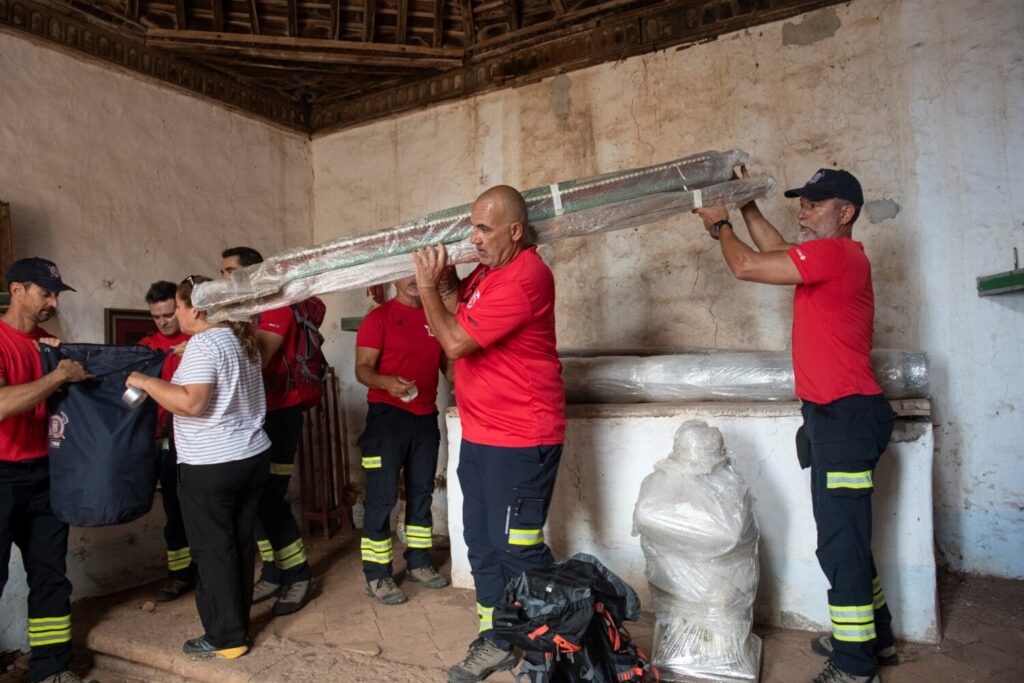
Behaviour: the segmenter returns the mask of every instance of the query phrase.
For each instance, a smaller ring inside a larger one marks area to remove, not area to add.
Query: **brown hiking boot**
[[[255,584],[253,591],[252,603],[255,604],[266,600],[277,595],[281,589],[281,585],[260,578]]]
[[[405,595],[394,582],[393,578],[389,576],[377,579],[371,579],[367,581],[366,588],[367,595],[375,599],[379,602],[385,605],[395,605],[404,603],[407,599]]]
[[[495,672],[511,670],[517,662],[513,652],[503,650],[490,641],[482,637],[478,637],[471,644],[464,660],[450,668],[447,675],[447,683],[476,683],[482,681]]]
[[[176,578],[168,578],[166,582],[157,592],[155,596],[156,602],[169,602],[177,599],[195,588],[196,584],[195,580],[189,581]]]
[[[884,647],[876,647],[875,653],[879,666],[896,666],[899,662],[899,657],[894,644]],[[833,652],[832,637],[828,635],[816,638],[811,640],[811,650],[819,655],[826,657],[831,657]]]
[[[842,671],[835,666],[832,661],[828,661],[823,671],[814,678],[811,683],[881,683],[881,679],[877,674],[869,676],[858,676]]]
[[[445,587],[449,585],[448,580],[437,572],[434,568],[428,565],[423,567],[412,569],[407,569],[406,574],[406,579],[412,582],[421,583],[424,587],[432,589],[437,589]]]
[[[272,609],[272,615],[277,616],[282,616],[294,613],[302,609],[313,598],[315,585],[313,579],[298,581],[281,587],[278,599]]]

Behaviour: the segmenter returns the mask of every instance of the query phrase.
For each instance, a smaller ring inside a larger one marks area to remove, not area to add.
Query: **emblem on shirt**
[[[62,412],[57,414],[52,415],[49,421],[49,444],[50,448],[60,448],[65,435],[65,430],[69,420],[66,413]]]
[[[469,300],[466,304],[466,308],[469,309],[473,307],[475,303],[479,300],[480,296],[480,290],[476,290],[472,295]]]
[[[425,324],[424,327],[429,337],[434,338],[435,336],[430,328],[429,324]]]
[[[805,254],[798,248],[795,249],[795,250],[800,260],[804,261],[807,258]]]

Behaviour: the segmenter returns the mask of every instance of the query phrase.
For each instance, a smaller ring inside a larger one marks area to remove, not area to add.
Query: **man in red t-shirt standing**
[[[811,472],[812,503],[817,529],[817,556],[830,585],[828,596],[833,635],[812,640],[812,650],[830,659],[814,683],[877,683],[877,665],[897,663],[891,618],[871,554],[871,498],[875,465],[889,442],[895,417],[874,376],[871,361],[874,305],[870,265],[861,243],[851,240],[852,227],[864,202],[861,186],[853,175],[843,170],[819,169],[803,187],[787,191],[785,197],[800,197],[799,221],[802,241],[797,245],[787,243],[776,228],[766,220],[753,201],[740,208],[747,228],[759,251],[755,251],[737,237],[724,206],[697,209],[712,238],[719,239],[726,262],[738,279],[768,284],[795,285],[792,333],[793,363],[797,396],[801,399],[804,424],[797,436],[799,454],[807,453]]]
[[[448,670],[448,683],[472,683],[516,665],[510,644],[494,634],[491,617],[508,581],[525,570],[550,564],[554,559],[542,533],[554,487],[565,434],[564,393],[555,335],[555,292],[553,275],[533,246],[526,246],[527,208],[521,194],[509,186],[496,186],[481,194],[471,209],[472,243],[476,246],[481,264],[460,284],[447,266],[444,245],[421,249],[415,253],[416,279],[428,321],[447,357],[456,360],[455,391],[463,431],[458,476],[464,499],[464,532],[477,595],[480,635],[471,645],[465,659]]]
[[[160,461],[160,491],[166,519],[164,534],[167,547],[168,576],[164,585],[157,591],[156,598],[157,602],[169,602],[194,589],[196,582],[196,569],[192,559],[177,493],[177,466],[170,413],[161,406],[158,411],[156,436]],[[159,281],[152,284],[146,294],[145,300],[158,331],[139,340],[139,344],[167,354],[161,370],[161,378],[170,381],[181,362],[181,354],[189,336],[181,332],[177,319],[175,298],[177,285],[168,281]]]
[[[31,652],[29,670],[32,681],[80,683],[82,679],[68,670],[71,658],[70,583],[66,577],[68,526],[53,515],[50,500],[46,399],[67,382],[78,382],[88,377],[82,365],[65,358],[56,369],[43,376],[38,342],[59,343],[38,326],[56,316],[59,293],[74,290],[63,282],[56,265],[42,258],[25,258],[12,264],[5,275],[11,304],[0,320],[0,595],[6,583],[12,542],[20,548],[29,586],[28,609],[28,636]]]
[[[401,604],[407,599],[393,579],[390,515],[398,499],[399,478],[403,471],[406,496],[405,527],[408,547],[404,555],[407,567],[406,578],[430,588],[443,588],[449,582],[432,567],[430,555],[433,531],[431,510],[440,439],[437,417],[436,401],[439,373],[446,361],[440,346],[427,324],[414,276],[395,281],[396,296],[369,313],[359,327],[356,342],[355,374],[358,381],[369,388],[366,427],[358,442],[362,453],[362,463],[367,478],[361,551],[367,594],[386,605]]]
[[[278,616],[294,613],[306,605],[312,597],[314,585],[300,531],[287,498],[287,494],[303,424],[301,400],[297,387],[291,382],[291,369],[295,364],[296,337],[298,333],[293,307],[287,306],[261,313],[256,318],[256,337],[262,359],[267,412],[263,429],[271,440],[270,475],[258,505],[257,542],[263,561],[260,578],[254,587],[253,602],[260,602],[278,595],[271,614]],[[263,262],[262,255],[254,249],[245,246],[223,250],[220,273],[223,278],[241,268]],[[323,316],[324,304],[314,297],[297,305],[317,308],[320,321]]]

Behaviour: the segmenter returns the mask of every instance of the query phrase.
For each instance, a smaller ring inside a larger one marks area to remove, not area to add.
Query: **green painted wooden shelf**
[[[1024,290],[1024,269],[1019,268],[1014,270],[1004,272],[991,275],[983,276],[977,278],[977,286],[979,296],[988,296]]]
[[[362,315],[357,317],[341,317],[341,330],[353,332],[357,331],[360,324],[364,318]]]

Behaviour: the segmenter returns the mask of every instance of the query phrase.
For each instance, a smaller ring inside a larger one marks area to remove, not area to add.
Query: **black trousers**
[[[71,657],[71,632],[70,599],[72,587],[66,576],[68,526],[53,515],[50,506],[49,462],[47,457],[27,461],[15,462],[0,461],[0,596],[6,584],[12,542],[20,549],[29,587],[28,608],[28,637],[31,650],[29,669],[31,681],[39,681],[68,668]]]
[[[563,445],[514,448],[479,445],[462,439],[457,473],[463,496],[463,514],[464,534],[476,592],[480,634],[507,651],[511,644],[493,634],[492,611],[502,598],[506,584],[524,570],[548,565],[554,561],[550,548],[544,543],[543,530],[555,484]]]
[[[833,662],[840,670],[859,676],[872,676],[877,669],[876,648],[893,644],[892,620],[875,567],[871,550],[873,477],[876,464],[887,446],[892,432],[895,415],[884,397],[854,395],[826,404],[803,402],[804,429],[809,442],[812,502],[817,531],[817,557],[830,586],[828,601],[832,626]]]
[[[177,472],[176,451],[172,440],[163,441],[159,451],[160,462],[159,476],[162,504],[166,519],[166,523],[163,531],[167,549],[168,577],[191,582],[195,578],[196,572],[181,511],[177,488]]]
[[[420,416],[384,403],[370,403],[364,431],[358,442],[362,455],[362,464],[367,478],[361,551],[363,571],[368,580],[392,576],[392,542],[390,524],[391,513],[398,500],[399,480],[403,472],[406,496],[405,524],[407,543],[404,558],[409,570],[430,565],[430,550],[432,546],[432,519],[431,510],[440,439],[436,412]]]
[[[185,525],[199,572],[199,580],[196,591],[196,602],[207,640],[218,648],[239,647],[247,643],[255,561],[254,527],[258,502],[268,476],[269,456],[267,451],[247,459],[211,465],[179,465],[179,497],[181,501]]]
[[[260,497],[256,536],[263,561],[261,573],[261,578],[273,583],[289,585],[295,582],[309,579],[311,575],[299,528],[287,499],[287,495],[303,424],[302,410],[300,406],[267,412],[264,426],[264,430],[271,441],[270,456],[270,474]]]

